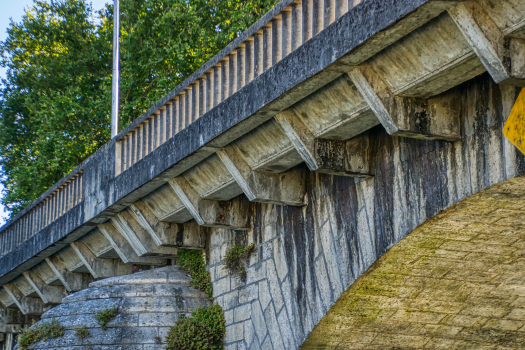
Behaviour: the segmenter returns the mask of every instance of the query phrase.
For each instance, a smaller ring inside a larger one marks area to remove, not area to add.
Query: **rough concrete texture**
[[[211,302],[206,294],[189,286],[189,278],[177,267],[171,266],[118,277],[110,278],[91,283],[89,288],[70,295],[63,299],[63,304],[50,310],[42,315],[42,321],[48,321],[54,318],[66,328],[64,336],[35,344],[29,349],[43,349],[84,350],[89,347],[94,350],[122,350],[126,349],[141,350],[164,349],[164,341],[170,327],[174,325],[181,314],[187,315],[197,308],[210,306]],[[117,307],[117,316],[107,323],[107,331],[102,330],[94,316],[97,312],[112,307]],[[92,335],[82,340],[77,337],[75,329],[86,327]]]
[[[333,304],[362,273],[384,253],[407,234],[443,210],[479,191],[525,172],[524,158],[502,134],[502,128],[521,89],[494,84],[489,75],[483,75],[457,88],[457,98],[464,102],[461,113],[462,140],[452,143],[389,136],[382,128],[372,129],[369,135],[376,171],[375,176],[368,179],[359,179],[309,172],[307,179],[307,207],[282,206],[252,202],[253,231],[238,231],[212,228],[208,247],[208,262],[214,286],[214,297],[224,309],[227,323],[226,338],[226,349],[297,349]],[[256,243],[256,251],[251,257],[245,284],[230,276],[222,263],[227,250],[234,244],[247,244]]]
[[[466,199],[420,226],[392,248],[367,270],[340,298],[316,327],[301,348],[305,350],[323,349],[525,349],[525,290],[524,253],[525,233],[523,229],[523,218],[525,214],[525,176],[520,176],[499,184]]]

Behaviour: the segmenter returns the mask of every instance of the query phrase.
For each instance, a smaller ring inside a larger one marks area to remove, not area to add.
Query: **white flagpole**
[[[112,119],[111,130],[111,137],[114,138],[118,134],[119,110],[119,43],[119,18],[120,14],[119,7],[119,0],[114,0],[114,22],[113,45],[113,63],[112,86],[112,114],[111,121]]]

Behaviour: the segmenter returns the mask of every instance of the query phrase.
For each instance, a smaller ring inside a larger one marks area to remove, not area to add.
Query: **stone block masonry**
[[[376,175],[368,179],[360,179],[309,172],[307,180],[307,205],[302,207],[295,207],[256,203],[251,204],[253,231],[240,231],[212,228],[207,250],[209,270],[213,280],[215,300],[224,308],[227,322],[226,349],[298,349],[310,333],[349,286],[386,251],[411,231],[441,211],[483,189],[525,172],[525,159],[502,134],[502,128],[520,90],[514,87],[495,85],[488,75],[484,75],[460,86],[456,90],[457,98],[466,101],[461,113],[462,140],[451,143],[388,136],[382,128],[371,130],[372,152],[375,156]],[[256,251],[249,260],[246,284],[230,276],[221,261],[227,250],[236,244],[248,245],[252,243],[256,244]],[[344,327],[344,321],[335,321],[334,327]],[[462,245],[462,241],[452,240],[450,244]],[[477,208],[482,215],[484,208]]]
[[[318,325],[302,346],[302,350],[325,349],[384,349],[393,347],[419,349],[521,349],[525,347],[525,288],[523,266],[523,246],[525,237],[522,220],[525,215],[525,176],[518,176],[474,195],[436,216],[409,234],[384,255],[344,293]]]

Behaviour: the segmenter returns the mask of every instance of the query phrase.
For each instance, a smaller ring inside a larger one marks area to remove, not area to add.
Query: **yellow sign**
[[[503,133],[521,152],[525,154],[525,87],[521,92],[518,98],[504,127]]]

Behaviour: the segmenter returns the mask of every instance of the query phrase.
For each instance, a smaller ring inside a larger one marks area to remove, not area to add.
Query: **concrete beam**
[[[13,284],[9,283],[2,287],[5,294],[9,295],[10,301],[10,305],[7,305],[4,303],[5,297],[0,297],[2,302],[5,307],[13,307],[15,306],[25,315],[29,314],[34,315],[41,315],[44,311],[44,304],[41,299],[35,298],[25,297],[21,291]]]
[[[71,248],[75,251],[77,255],[87,269],[95,279],[107,278],[131,274],[132,270],[130,264],[125,264],[119,259],[104,259],[98,258],[81,242],[75,242],[71,244]]]
[[[179,224],[180,229],[177,233],[176,240],[177,247],[184,248],[189,248],[204,249],[205,247],[208,233],[208,229],[196,223],[197,222],[193,220],[183,224]]]
[[[452,90],[428,99],[418,99],[395,96],[380,76],[372,68],[369,63],[364,63],[348,74],[383,126],[390,135],[435,140],[455,141],[460,139],[460,123],[459,119],[461,108],[459,101]]]
[[[227,201],[243,193],[242,190],[226,168],[218,156],[214,154],[181,175],[187,182],[202,199],[220,201]],[[179,197],[183,201],[185,205],[187,204]]]
[[[35,271],[30,270],[23,273],[24,278],[30,283],[32,287],[41,299],[44,304],[57,304],[61,303],[62,299],[68,295],[64,286],[59,286],[47,285],[39,276]]]
[[[486,9],[475,1],[471,0],[463,2],[448,10],[450,15],[476,54],[496,83],[507,84],[525,87],[525,63],[523,56],[525,53],[525,40],[515,37],[506,38],[502,31],[490,16]]]
[[[0,299],[0,321],[5,323],[16,329],[18,326],[26,324],[32,324],[35,318],[29,315],[24,315],[18,308],[14,307],[4,307]],[[0,287],[0,298],[3,299],[2,295],[3,291]]]
[[[316,138],[310,130],[292,109],[288,109],[278,114],[275,118],[291,141],[294,146],[305,162],[310,170],[323,173],[346,176],[361,177],[369,177],[373,175],[370,159],[370,150],[368,138],[368,134],[346,141],[329,140]]]
[[[282,205],[301,206],[305,205],[304,201],[306,193],[305,179],[306,175],[303,170],[299,168],[278,174],[257,172],[252,169],[235,149],[231,146],[227,146],[217,152],[217,154],[246,196],[250,201]]]
[[[121,212],[112,218],[111,222],[117,230],[128,242],[139,257],[145,256],[168,257],[175,257],[177,254],[175,248],[169,247],[158,246],[141,224],[135,217],[129,208]]]
[[[168,183],[167,183],[147,195],[141,198],[141,200],[154,214],[161,222],[168,222],[183,223],[193,219],[193,217],[184,205]]]
[[[148,265],[159,266],[166,265],[166,259],[154,257],[139,256],[128,241],[123,237],[111,222],[106,222],[98,226],[98,229],[113,248],[120,258],[125,264]]]
[[[379,124],[378,120],[347,74],[341,76],[302,100],[293,105],[291,108],[316,138],[331,140],[345,141],[362,133]]]
[[[199,225],[193,220],[181,224],[166,222],[162,222],[148,206],[143,201],[137,201],[129,207],[134,212],[137,219],[150,234],[158,245],[174,247],[178,247],[195,248],[199,249],[204,248],[207,233],[205,229]]]
[[[176,246],[175,239],[179,229],[179,225],[159,221],[152,210],[141,201],[137,201],[129,207],[130,211],[135,218],[151,237],[157,246],[165,246],[172,247]]]
[[[228,145],[233,147],[253,171],[268,173],[281,173],[290,169],[302,163],[303,161],[291,142],[277,122],[272,118]]]
[[[96,228],[90,232],[79,239],[78,241],[81,242],[88,247],[93,254],[98,258],[114,259],[118,259],[119,256],[115,249],[110,243],[108,239],[102,234],[98,228]]]
[[[85,273],[72,273],[62,261],[62,260],[55,256],[52,256],[44,260],[53,272],[64,286],[68,292],[75,292],[87,288],[90,282],[94,281],[93,277],[89,274]]]
[[[170,180],[169,184],[186,207],[198,224],[207,227],[220,227],[232,229],[246,230],[250,228],[249,217],[249,206],[244,202],[243,198],[236,195],[236,198],[226,201],[209,200],[202,198],[190,183],[182,176]]]

